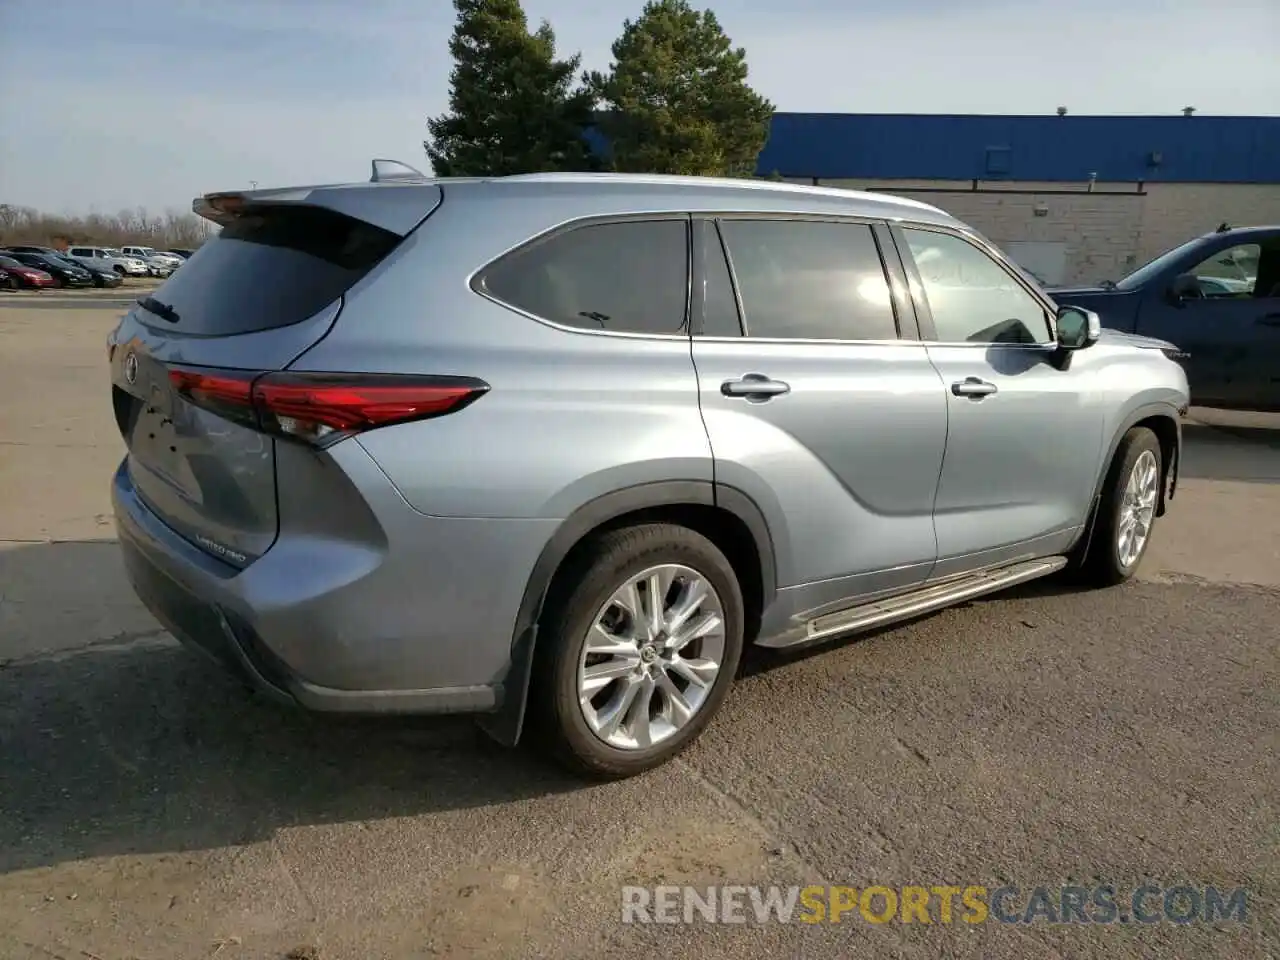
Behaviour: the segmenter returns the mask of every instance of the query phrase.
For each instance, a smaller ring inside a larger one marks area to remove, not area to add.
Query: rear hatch
[[[431,183],[389,186],[363,185],[218,195],[196,201],[196,210],[223,226],[163,286],[146,296],[124,317],[109,343],[114,415],[128,449],[127,470],[138,496],[167,526],[198,547],[234,565],[245,566],[264,553],[279,534],[275,460],[278,442],[303,442],[318,446],[341,438],[341,432],[286,416],[288,404],[301,402],[298,383],[273,384],[292,361],[325,335],[341,310],[343,294],[378,266],[441,201],[440,189]],[[274,403],[284,397],[281,415],[268,417],[254,400],[270,387]]]

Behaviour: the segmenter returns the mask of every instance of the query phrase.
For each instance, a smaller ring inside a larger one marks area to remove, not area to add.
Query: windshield
[[[1115,285],[1116,289],[1123,290],[1131,290],[1139,287],[1162,272],[1173,262],[1179,259],[1189,251],[1202,243],[1204,239],[1198,237],[1163,253],[1126,276]]]

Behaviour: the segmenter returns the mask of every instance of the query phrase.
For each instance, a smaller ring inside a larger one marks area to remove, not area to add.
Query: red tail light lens
[[[236,423],[258,429],[258,423],[252,402],[252,386],[255,379],[262,375],[254,372],[230,372],[184,368],[171,368],[168,373],[171,384],[176,392],[191,404],[210,411]]]
[[[468,377],[353,374],[270,373],[204,370],[197,368],[170,368],[169,375],[172,386],[187,401],[233,421],[278,436],[324,446],[355,433],[392,424],[435,417],[459,411],[489,390],[487,382]]]

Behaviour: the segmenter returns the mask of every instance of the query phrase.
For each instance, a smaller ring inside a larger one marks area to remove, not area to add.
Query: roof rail
[[[428,179],[423,173],[408,165],[398,161],[387,159],[373,159],[370,183],[407,180],[421,180]]]

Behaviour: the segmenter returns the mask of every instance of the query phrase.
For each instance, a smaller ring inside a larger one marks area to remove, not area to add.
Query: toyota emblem
[[[135,353],[129,352],[125,358],[123,367],[125,378],[128,384],[133,384],[136,380],[138,368],[138,361]]]

